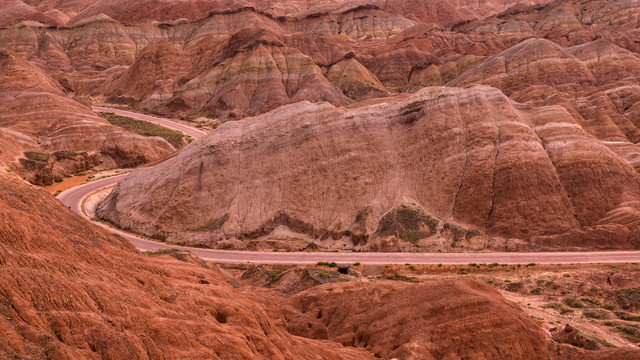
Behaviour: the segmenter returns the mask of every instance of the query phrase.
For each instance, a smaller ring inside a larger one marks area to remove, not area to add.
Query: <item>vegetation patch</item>
[[[405,241],[415,244],[421,239],[435,235],[439,221],[417,209],[402,205],[383,216],[378,225],[376,233],[381,236],[394,236]]]
[[[601,301],[597,299],[587,298],[581,298],[580,300],[584,303],[586,303],[590,305],[591,306],[602,306],[602,305]]]
[[[152,136],[158,136],[163,138],[175,148],[178,149],[184,146],[188,141],[183,133],[179,131],[173,130],[167,128],[147,121],[137,120],[130,117],[123,116],[112,113],[105,113],[103,112],[99,115],[104,118],[113,125],[123,128],[131,133],[149,137]]]
[[[600,310],[586,310],[583,312],[583,316],[588,318],[595,319],[608,319],[610,314],[606,311]]]
[[[118,96],[114,95],[115,96],[111,96],[106,99],[105,100],[106,103],[122,105],[127,105],[125,106],[133,107],[137,102],[134,98],[122,96]]]
[[[158,249],[160,250],[152,251],[144,251],[143,254],[150,255],[161,255],[170,254],[177,250],[171,249]]]
[[[549,308],[557,310],[560,314],[565,314],[574,312],[573,310],[566,306],[562,304],[558,303],[550,303],[542,305],[542,308]]]
[[[38,162],[47,162],[49,159],[51,155],[47,153],[38,152],[32,151],[26,151],[28,152],[24,152],[24,155],[27,159]]]
[[[640,306],[640,287],[633,287],[635,288],[619,289],[614,292],[616,298],[616,302],[621,305],[622,308],[626,309],[631,308],[635,308]]]
[[[572,308],[582,308],[585,306],[580,301],[574,298],[568,297],[564,299],[563,298],[563,303],[568,306]]]
[[[640,329],[637,325],[621,323],[622,322],[606,322],[603,324],[612,328],[612,330],[616,332],[625,338],[635,343],[640,343]]]
[[[335,267],[338,265],[334,262],[317,262],[317,266],[324,266],[331,267]]]
[[[615,312],[615,315],[620,319],[628,321],[640,322],[640,315],[625,313],[627,312]]]
[[[194,228],[188,229],[189,231],[200,232],[205,232],[219,230],[229,218],[230,217],[229,213],[225,213],[225,214],[215,219],[211,220],[200,226]]]
[[[508,283],[505,288],[507,291],[511,292],[515,292],[515,293],[519,292],[523,290],[523,283],[521,282],[511,282],[513,283]]]

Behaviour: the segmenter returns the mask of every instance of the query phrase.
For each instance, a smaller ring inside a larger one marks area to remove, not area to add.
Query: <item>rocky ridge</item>
[[[0,158],[32,183],[43,185],[52,183],[54,179],[84,171],[99,165],[106,167],[122,167],[135,166],[168,155],[176,150],[162,138],[148,138],[130,134],[122,129],[111,125],[91,111],[89,107],[69,97],[58,83],[33,65],[8,51],[1,51],[0,56],[0,141],[3,145],[0,149]]]
[[[430,87],[410,96],[402,95],[362,103],[339,109],[327,104],[296,103],[244,121],[225,124],[203,140],[188,146],[175,158],[153,168],[138,170],[122,180],[101,206],[97,214],[122,228],[155,238],[192,245],[244,248],[246,239],[274,237],[281,225],[293,232],[284,239],[308,238],[328,248],[347,248],[376,251],[395,250],[411,251],[465,249],[522,250],[601,249],[638,246],[640,178],[633,165],[579,125],[582,120],[562,106],[534,106],[515,103],[494,87],[453,88]]]

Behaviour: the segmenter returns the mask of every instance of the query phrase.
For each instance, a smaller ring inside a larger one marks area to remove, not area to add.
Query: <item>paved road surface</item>
[[[607,263],[640,262],[640,251],[582,252],[528,253],[364,253],[332,252],[260,252],[216,250],[175,246],[153,241],[112,228],[102,223],[94,223],[116,234],[120,235],[131,242],[139,249],[145,251],[153,251],[161,249],[174,248],[190,251],[205,260],[220,262],[300,263],[314,263],[321,261],[344,263],[362,262],[360,263],[397,264],[433,264],[444,263],[448,264],[493,263],[519,264],[536,263]],[[59,200],[81,216],[90,221],[81,210],[82,199],[89,194],[104,187],[116,184],[126,175],[120,175],[95,181],[66,190],[58,196]],[[183,132],[195,138],[202,137],[205,133],[197,129],[165,119],[114,109],[99,107],[93,107],[94,111],[112,112],[123,115],[160,124]]]
[[[180,131],[196,139],[197,139],[207,134],[200,130],[190,126],[176,122],[169,120],[171,119],[160,118],[128,111],[103,107],[96,106],[92,106],[92,110],[96,112],[111,112],[119,115],[126,116],[136,119],[141,120],[152,122],[166,127],[175,130]]]

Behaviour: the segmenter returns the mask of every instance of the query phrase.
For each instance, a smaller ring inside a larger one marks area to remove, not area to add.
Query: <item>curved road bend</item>
[[[233,251],[206,249],[171,245],[150,240],[110,227],[103,223],[93,223],[128,240],[139,249],[145,251],[153,251],[170,248],[189,251],[205,260],[220,262],[297,263],[315,263],[321,261],[334,261],[340,263],[351,263],[355,262],[379,264],[439,264],[497,263],[516,264],[539,263],[613,263],[640,262],[640,251],[573,252],[517,253],[382,253],[316,252],[267,252]],[[59,200],[78,214],[90,221],[81,209],[82,201],[84,197],[95,191],[118,183],[126,175],[121,175],[94,181],[66,190],[58,196]],[[150,121],[185,133],[197,139],[207,134],[199,130],[168,120],[121,110],[101,107],[93,107],[94,111],[111,112],[141,120]]]

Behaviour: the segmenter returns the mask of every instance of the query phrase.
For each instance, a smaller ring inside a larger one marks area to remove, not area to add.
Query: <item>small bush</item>
[[[597,299],[585,298],[581,298],[580,300],[585,303],[591,304],[593,306],[600,306],[603,304]]]
[[[335,267],[338,265],[334,262],[331,262],[326,266],[331,267]]]
[[[637,325],[627,324],[622,323],[618,322],[605,322],[604,325],[612,327],[614,331],[618,333],[622,336],[636,343],[640,343],[640,330]]]
[[[574,298],[568,297],[563,300],[563,303],[568,306],[574,308],[582,308],[585,306],[580,301]]]
[[[615,315],[619,318],[623,320],[630,321],[640,322],[640,315],[631,314],[624,312],[615,312]]]
[[[351,264],[354,266],[359,266],[362,264],[360,262],[356,262],[356,263]]]
[[[59,177],[57,177],[53,180],[57,183],[59,183],[63,182],[63,179]]]
[[[605,319],[609,318],[608,312],[600,310],[586,310],[583,312],[583,316],[588,318],[597,319]]]
[[[573,310],[562,304],[558,303],[550,303],[542,305],[542,308],[549,308],[557,310],[561,314],[565,314],[574,312]]]
[[[55,197],[56,197],[63,192],[61,191],[63,190],[58,190],[52,195]]]
[[[571,275],[567,273],[565,273],[561,276],[566,277],[571,277]]]

